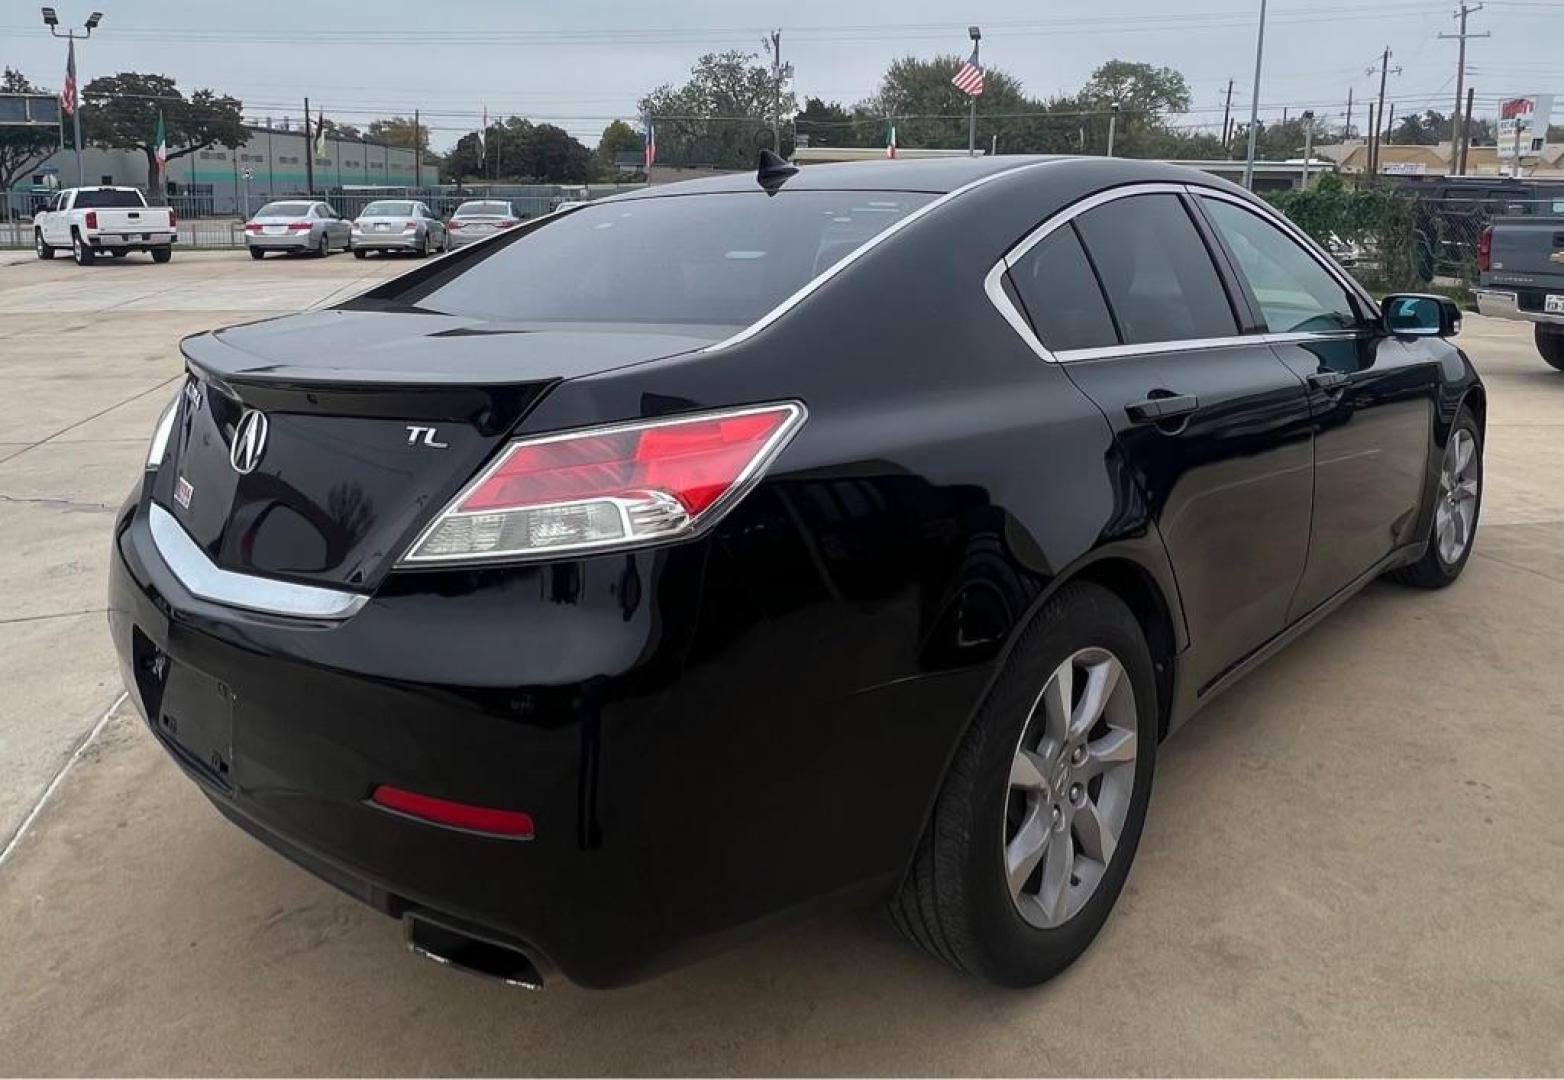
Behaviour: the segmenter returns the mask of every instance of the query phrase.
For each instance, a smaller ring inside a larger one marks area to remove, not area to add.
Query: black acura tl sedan
[[[403,922],[416,951],[529,986],[555,972],[588,987],[628,983],[818,903],[883,902],[910,939],[958,968],[1007,985],[1031,985],[1065,968],[1098,933],[1125,882],[1147,812],[1158,742],[1221,691],[1380,574],[1432,588],[1455,580],[1470,554],[1481,496],[1485,390],[1452,336],[1459,317],[1447,300],[1408,294],[1375,301],[1298,230],[1242,190],[1194,170],[1125,160],[1002,157],[817,166],[798,171],[767,155],[755,173],[648,189],[543,218],[431,262],[333,307],[197,335],[182,343],[187,378],[155,430],[143,477],[116,519],[109,619],[129,692],[160,744],[223,814],[286,857]]]

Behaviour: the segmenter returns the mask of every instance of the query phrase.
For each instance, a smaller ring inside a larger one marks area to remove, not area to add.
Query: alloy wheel
[[[1479,487],[1475,438],[1468,429],[1457,427],[1446,444],[1441,470],[1439,496],[1435,511],[1435,536],[1441,560],[1448,566],[1459,562],[1471,540],[1477,508]]]
[[[1004,865],[1011,897],[1022,917],[1033,926],[1046,930],[1066,923],[1084,907],[1103,879],[1127,820],[1134,785],[1137,748],[1137,717],[1133,686],[1120,660],[1107,650],[1094,647],[1076,651],[1053,671],[1033,707],[1011,763],[1003,840]]]

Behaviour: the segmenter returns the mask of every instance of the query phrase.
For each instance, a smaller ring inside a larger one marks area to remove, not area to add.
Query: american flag
[[[978,65],[978,52],[975,45],[972,55],[958,70],[952,80],[953,85],[971,97],[977,97],[983,95],[984,85],[983,69]]]
[[[644,168],[649,170],[655,162],[656,154],[656,143],[655,130],[651,117],[647,116],[645,120],[644,141]]]
[[[74,55],[74,40],[68,45],[68,60],[66,74],[60,97],[60,107],[66,115],[74,114],[77,108],[77,86],[76,67]]]

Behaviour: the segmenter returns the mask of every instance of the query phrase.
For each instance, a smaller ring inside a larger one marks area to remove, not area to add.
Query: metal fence
[[[508,201],[521,220],[548,214],[564,200],[589,200],[638,189],[645,185],[498,185],[476,187],[346,189],[317,193],[316,198],[324,200],[345,217],[357,217],[370,202],[385,199],[414,199],[424,202],[440,218],[448,217],[461,203],[475,199]],[[193,191],[170,196],[164,201],[177,212],[180,248],[236,248],[244,246],[243,222],[269,199],[252,199],[248,208],[222,208],[209,192]],[[33,243],[33,218],[47,203],[53,192],[0,191],[0,248],[31,247]],[[300,199],[309,197],[301,193],[277,198]]]

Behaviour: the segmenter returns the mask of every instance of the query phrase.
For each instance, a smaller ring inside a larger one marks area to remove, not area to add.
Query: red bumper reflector
[[[534,835],[534,823],[529,813],[475,806],[416,793],[386,785],[379,785],[370,798],[377,805],[430,822],[467,830],[520,839],[531,839]]]

